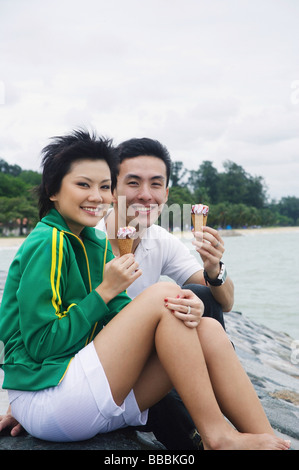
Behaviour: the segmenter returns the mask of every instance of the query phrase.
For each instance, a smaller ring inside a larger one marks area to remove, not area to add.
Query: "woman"
[[[251,384],[242,368],[222,327],[214,319],[202,318],[203,304],[191,291],[181,290],[176,284],[160,283],[150,287],[132,301],[124,291],[141,274],[132,254],[114,259],[109,244],[102,233],[93,228],[104,214],[111,201],[111,173],[113,176],[113,156],[111,142],[81,131],[65,137],[60,137],[44,149],[42,182],[39,195],[41,221],[27,238],[15,257],[8,275],[0,311],[0,339],[5,343],[4,386],[8,391],[13,415],[29,433],[42,439],[57,441],[72,441],[90,438],[96,434],[127,426],[145,424],[147,417],[147,409],[162,398],[174,386],[184,401],[202,438],[205,449],[288,449],[290,444],[275,436]],[[226,421],[222,413],[234,424],[236,430]]]

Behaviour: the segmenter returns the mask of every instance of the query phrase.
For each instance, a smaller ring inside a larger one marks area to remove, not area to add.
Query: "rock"
[[[250,320],[238,312],[231,312],[225,315],[225,322],[228,335],[235,346],[236,352],[254,387],[261,401],[268,418],[273,428],[286,439],[291,439],[293,449],[299,449],[299,365],[299,360],[293,360],[293,338],[284,333],[278,332]]]
[[[283,390],[273,393],[270,394],[272,397],[282,399],[289,402],[299,406],[299,395],[298,393],[287,390]]]
[[[161,450],[165,448],[159,442],[155,440],[153,436],[143,437],[137,432],[132,429],[128,428],[123,430],[95,436],[94,438],[84,441],[65,443],[57,443],[40,440],[33,437],[26,433],[16,437],[12,437],[8,435],[0,437],[0,450],[119,450],[123,451],[132,450]]]

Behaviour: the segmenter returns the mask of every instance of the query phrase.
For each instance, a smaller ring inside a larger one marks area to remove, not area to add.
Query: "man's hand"
[[[208,275],[212,279],[216,279],[219,274],[220,269],[219,264],[225,251],[223,239],[220,236],[217,230],[210,228],[212,227],[205,226],[203,228],[203,232],[195,232],[194,234],[195,238],[192,242],[196,249],[196,250],[200,255],[204,264],[204,268]]]

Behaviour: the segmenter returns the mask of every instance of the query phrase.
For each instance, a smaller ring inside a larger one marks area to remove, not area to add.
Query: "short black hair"
[[[167,177],[166,182],[166,186],[168,186],[170,177],[171,169],[171,158],[168,149],[157,140],[155,140],[148,138],[132,138],[132,139],[125,141],[118,145],[115,149],[116,162],[117,166],[116,170],[118,176],[119,170],[119,166],[125,159],[137,157],[142,156],[153,156],[160,159],[165,163],[166,167],[166,173]]]
[[[106,160],[111,172],[112,185],[115,185],[115,160],[113,151],[112,140],[102,137],[98,137],[94,132],[90,133],[82,128],[64,136],[58,136],[51,138],[52,142],[42,150],[42,163],[43,171],[41,184],[37,189],[39,200],[39,213],[40,219],[45,216],[54,205],[54,204],[49,198],[60,190],[61,184],[64,177],[70,170],[72,163],[79,160]]]

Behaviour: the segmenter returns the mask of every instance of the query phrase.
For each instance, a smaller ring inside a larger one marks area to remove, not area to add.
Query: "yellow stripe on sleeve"
[[[57,229],[53,227],[52,238],[52,261],[50,278],[52,291],[52,304],[54,308],[56,313],[57,313],[57,306],[56,302],[57,296],[55,286],[55,281],[56,261],[56,256],[57,236]]]
[[[51,282],[52,294],[52,304],[55,310],[55,314],[60,318],[65,317],[67,312],[61,312],[60,310],[62,303],[60,293],[60,286],[61,272],[63,257],[63,242],[64,232],[59,232],[58,262],[57,266],[57,237],[58,230],[55,228],[53,228],[52,241],[52,261],[50,278]],[[56,268],[57,267],[57,272],[56,285],[55,280]],[[76,304],[72,304],[68,309],[72,306]]]

